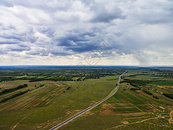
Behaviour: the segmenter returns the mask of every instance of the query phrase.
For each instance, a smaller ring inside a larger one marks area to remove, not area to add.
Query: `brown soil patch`
[[[173,86],[165,86],[157,85],[157,87],[162,88],[173,88]]]
[[[139,90],[134,90],[138,93],[143,93]]]
[[[79,113],[81,110],[74,110],[70,111],[67,111],[66,114],[67,115]]]
[[[104,110],[99,113],[99,114],[104,116],[107,115],[115,115],[115,112],[112,110]]]
[[[170,117],[169,122],[171,124],[173,124],[173,109],[170,113]]]
[[[114,109],[114,107],[110,104],[103,104],[101,107],[101,109]]]
[[[127,121],[122,121],[121,123],[125,124],[129,124],[129,122]]]
[[[148,115],[150,113],[144,112],[139,112],[135,113],[131,113],[121,114],[123,116],[135,116]]]

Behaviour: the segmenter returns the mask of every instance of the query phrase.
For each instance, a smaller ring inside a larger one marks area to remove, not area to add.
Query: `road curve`
[[[117,91],[118,90],[121,78],[122,75],[128,71],[126,71],[120,75],[118,81],[118,82],[114,91],[112,92],[105,98],[93,105],[85,109],[77,114],[66,120],[57,125],[50,129],[51,130],[56,130],[66,124],[78,117],[85,113],[86,112],[94,108],[108,99],[114,95]]]

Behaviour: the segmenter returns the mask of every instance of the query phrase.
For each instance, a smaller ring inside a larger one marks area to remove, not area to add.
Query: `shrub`
[[[130,90],[141,90],[138,88],[130,88]]]
[[[153,98],[158,99],[159,99],[157,96],[153,95]]]
[[[173,94],[171,94],[163,93],[163,95],[171,99],[173,99]]]
[[[142,91],[148,94],[148,95],[152,95],[152,93],[146,90],[144,90]]]

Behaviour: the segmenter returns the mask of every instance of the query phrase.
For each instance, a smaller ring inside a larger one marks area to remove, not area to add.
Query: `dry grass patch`
[[[101,107],[101,109],[114,109],[116,108],[111,105],[113,104],[103,104]]]
[[[66,115],[74,114],[76,114],[82,111],[80,110],[70,110],[72,111],[68,111],[67,110]]]
[[[115,115],[115,112],[112,110],[103,110],[102,112],[101,110],[99,114],[103,116],[114,115]]]
[[[127,121],[123,121],[120,123],[125,124],[129,124],[129,122]]]
[[[123,116],[138,116],[149,115],[149,113],[145,112],[139,112],[135,113],[130,113],[120,114]]]
[[[107,115],[115,115],[115,112],[112,110],[116,108],[111,105],[113,104],[104,104],[101,106],[101,110],[99,114],[104,116]]]
[[[140,90],[135,90],[136,93],[142,93],[142,91]]]
[[[173,88],[173,86],[165,86],[157,85],[157,87],[162,88]]]

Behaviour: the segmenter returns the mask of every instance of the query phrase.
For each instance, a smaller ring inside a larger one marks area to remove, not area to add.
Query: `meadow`
[[[43,69],[34,69],[30,70],[26,69],[10,70],[0,70],[3,74],[1,74],[1,79],[5,79],[5,81],[0,82],[0,93],[6,89],[14,88],[20,85],[27,84],[28,86],[11,92],[0,95],[0,101],[13,95],[19,92],[23,92],[29,90],[28,92],[13,98],[0,104],[0,130],[13,129],[17,130],[26,129],[49,129],[54,126],[100,100],[107,96],[114,89],[120,74],[127,69],[129,71],[122,77],[120,87],[117,93],[109,99],[95,108],[62,127],[59,129],[66,130],[82,130],[87,129],[91,130],[102,129],[144,129],[172,129],[173,125],[169,123],[170,113],[173,109],[173,99],[166,97],[163,93],[173,94],[173,87],[160,87],[166,84],[166,86],[170,86],[173,80],[172,71],[168,71],[155,69],[154,70],[144,68],[142,69],[137,68],[133,69],[125,68],[91,68],[75,71],[69,68],[63,69],[56,68],[52,69],[45,68]],[[68,76],[66,81],[60,77],[65,77]],[[36,79],[36,81],[31,81],[31,79]],[[63,81],[57,80],[53,79],[61,79]],[[150,93],[149,95],[146,91]]]

